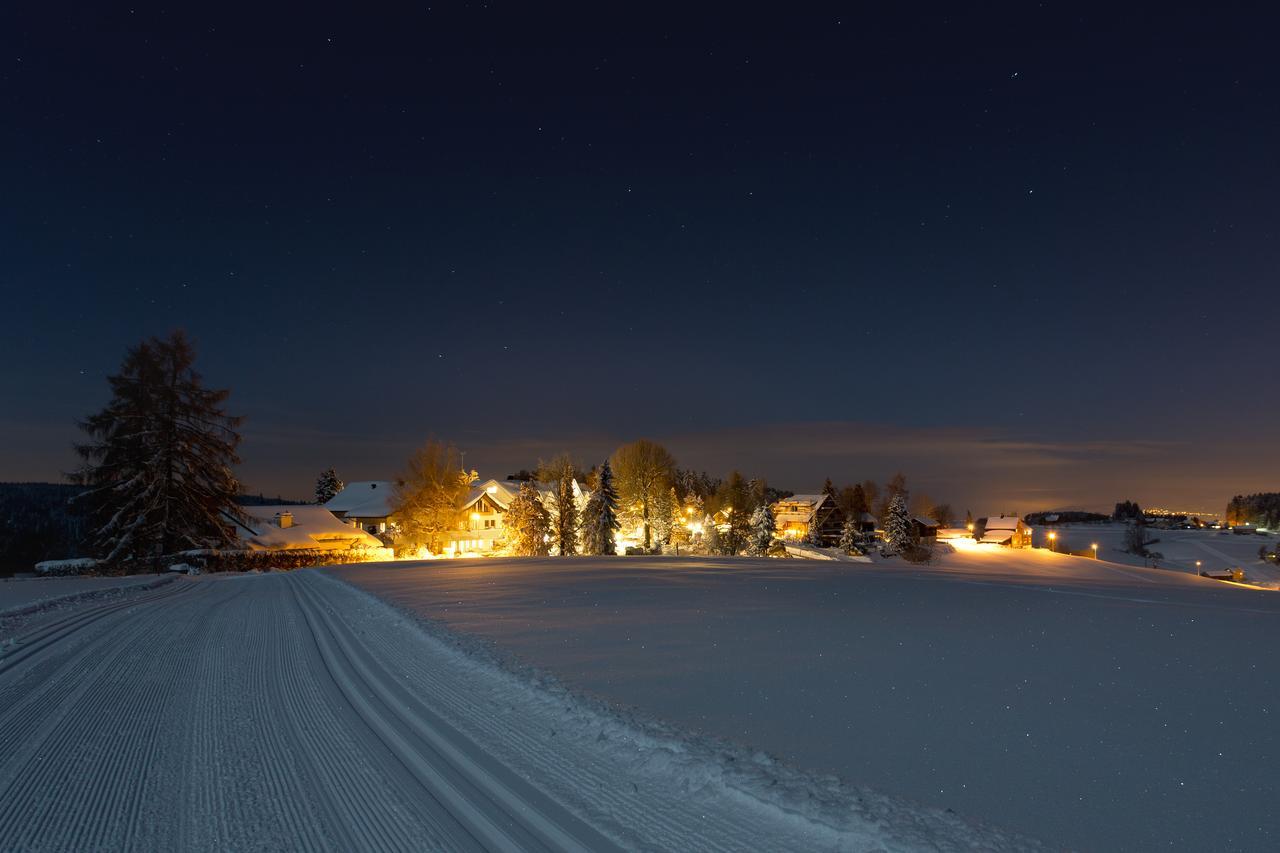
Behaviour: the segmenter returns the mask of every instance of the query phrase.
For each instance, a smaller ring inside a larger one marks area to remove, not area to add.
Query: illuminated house
[[[346,523],[360,528],[370,533],[377,534],[386,532],[388,524],[394,520],[394,487],[391,481],[361,481],[349,483],[336,495],[323,505],[325,509]]]
[[[780,500],[772,505],[777,534],[785,540],[797,540],[805,538],[813,526],[817,524],[825,544],[834,545],[839,541],[844,519],[843,514],[828,494],[796,495]]]
[[[1016,548],[1030,548],[1032,543],[1032,530],[1019,516],[998,516],[979,521],[979,524],[984,524],[981,537],[978,541],[985,544],[993,544]]]
[[[493,554],[502,548],[505,536],[503,518],[509,506],[519,492],[523,482],[491,479],[475,486],[462,504],[456,529],[449,531],[449,544],[445,546],[446,553],[484,555]],[[544,506],[551,512],[553,508],[553,489],[534,483]],[[572,485],[575,502],[580,513],[589,494],[574,480]]]
[[[241,507],[246,521],[233,521],[237,537],[243,547],[253,551],[308,550],[346,550],[356,548],[382,548],[382,542],[359,526],[354,526],[337,518],[326,507],[309,505],[284,505],[280,506],[253,506]]]

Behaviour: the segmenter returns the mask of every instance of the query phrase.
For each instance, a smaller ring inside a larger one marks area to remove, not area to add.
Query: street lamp
[[[1202,561],[1196,559],[1195,564],[1197,574],[1199,574],[1201,569]]]
[[[1093,553],[1093,557],[1095,560],[1098,559],[1098,543],[1092,543],[1091,546]]]
[[[1050,544],[1050,550],[1056,551],[1056,532],[1048,532],[1048,537]]]

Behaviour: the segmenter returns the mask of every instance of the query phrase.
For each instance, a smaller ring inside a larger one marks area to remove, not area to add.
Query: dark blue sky
[[[1275,60],[1276,15],[1212,9],[1146,12],[1053,3],[938,11],[640,8],[551,13],[515,3],[441,4],[404,13],[17,3],[0,10],[0,277],[8,318],[0,347],[0,479],[49,479],[72,466],[73,421],[105,401],[105,377],[136,340],[183,326],[195,337],[207,379],[233,389],[231,409],[247,416],[243,477],[251,488],[304,496],[319,469],[334,463],[349,480],[392,475],[411,446],[430,432],[459,442],[483,474],[502,474],[564,447],[590,460],[639,434],[665,440],[683,463],[720,472],[732,465],[795,490],[902,470],[932,494],[959,502],[1100,505],[1125,497],[1219,507],[1233,491],[1279,487],[1271,309],[1280,269],[1280,67]]]

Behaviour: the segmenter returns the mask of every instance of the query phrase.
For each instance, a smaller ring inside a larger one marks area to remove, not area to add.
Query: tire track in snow
[[[16,782],[0,795],[0,837],[13,838],[22,848],[101,849],[122,844],[127,817],[142,789],[137,783],[147,771],[142,759],[146,741],[153,738],[163,719],[160,708],[179,683],[164,658],[155,657],[152,650],[181,638],[184,629],[197,624],[188,619],[176,629],[167,619],[118,619],[108,623],[79,658],[78,666],[57,668],[54,680],[80,679],[80,687],[61,694],[60,701],[41,722],[42,734],[32,737],[28,749],[0,754],[24,756],[26,760],[11,772]],[[63,637],[131,608],[113,608],[88,620],[66,620],[56,634]],[[41,641],[32,653],[56,654],[58,646]],[[113,735],[108,745],[100,741],[103,730]],[[158,666],[157,678],[146,679],[147,671]],[[25,821],[25,831],[15,831],[16,820]],[[167,609],[141,612],[171,614]]]
[[[0,848],[30,850],[107,849],[168,850],[287,849],[316,850],[571,850],[918,849],[895,830],[868,822],[865,831],[839,831],[737,788],[713,759],[674,740],[656,739],[453,649],[373,597],[317,571],[183,580],[130,602],[88,607],[30,630],[0,662]]]
[[[395,678],[362,650],[355,636],[327,612],[328,608],[301,578],[291,578],[293,590],[308,621],[328,670],[362,720],[377,733],[433,800],[444,806],[467,835],[454,840],[489,850],[533,851],[538,850],[585,851],[614,849],[614,845],[536,788],[492,762],[485,761],[483,753],[451,729],[411,696],[406,696]]]

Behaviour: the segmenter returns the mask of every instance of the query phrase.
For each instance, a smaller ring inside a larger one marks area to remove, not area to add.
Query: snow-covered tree
[[[817,512],[815,511],[808,524],[804,540],[805,544],[815,547],[825,547],[826,544],[821,522]]]
[[[237,429],[242,419],[227,415],[222,407],[230,391],[207,388],[193,367],[195,352],[181,331],[164,339],[152,338],[129,350],[119,373],[108,380],[114,396],[103,410],[80,423],[89,440],[75,447],[84,464],[73,478],[85,488],[77,503],[85,509],[90,523],[89,541],[94,554],[111,561],[171,553],[180,549],[228,545],[234,540],[231,521],[245,519],[235,500],[240,487],[232,471],[240,438]]]
[[[654,543],[659,546],[669,543],[672,539],[674,528],[678,521],[679,502],[676,498],[675,489],[673,487],[656,495],[651,510],[651,525],[653,529]]]
[[[344,487],[344,483],[338,476],[334,468],[329,468],[321,473],[316,483],[315,492],[316,503],[322,505],[326,503],[339,493]]]
[[[459,450],[432,438],[412,454],[406,469],[396,480],[394,501],[400,517],[404,543],[414,546],[424,546],[437,553],[443,548],[449,531],[456,528],[460,519],[460,509],[473,483],[478,477],[477,472],[463,470]]]
[[[549,554],[550,516],[543,504],[537,488],[531,482],[524,482],[508,507],[504,517],[504,528],[506,532],[506,547],[513,554],[519,556],[545,556]]]
[[[750,518],[750,532],[748,538],[748,552],[755,556],[766,556],[773,540],[776,528],[774,515],[770,506],[766,503],[761,503],[753,512]]]
[[[618,518],[618,496],[613,483],[613,472],[607,458],[597,472],[596,486],[587,501],[582,518],[582,536],[584,553],[591,555],[616,555],[615,533],[621,527]]]
[[[838,545],[839,549],[848,554],[861,553],[862,535],[855,520],[851,518],[845,520],[842,526],[840,539]]]
[[[719,530],[712,517],[708,516],[704,519],[703,530],[703,541],[706,547],[707,553],[714,554],[722,553],[723,547]]]
[[[914,546],[915,542],[911,520],[907,508],[906,492],[897,492],[890,501],[886,510],[884,525],[884,542],[888,553],[903,554]]]
[[[617,488],[625,505],[638,507],[642,525],[645,549],[651,547],[654,503],[665,496],[673,482],[675,473],[675,460],[665,448],[654,442],[645,439],[641,439],[616,449],[611,461],[616,476]]]

